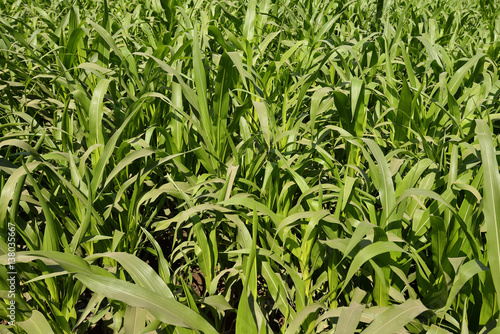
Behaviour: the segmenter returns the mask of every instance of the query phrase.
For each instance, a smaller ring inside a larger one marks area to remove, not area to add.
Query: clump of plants
[[[45,1],[0,0],[0,264],[0,317],[3,321],[1,333],[367,333],[497,333],[500,313],[500,180],[498,162],[500,99],[500,7],[492,1],[409,1],[229,0],[225,1],[131,0]],[[9,235],[15,229],[15,297],[9,296]],[[15,321],[9,318],[11,303],[16,304]]]

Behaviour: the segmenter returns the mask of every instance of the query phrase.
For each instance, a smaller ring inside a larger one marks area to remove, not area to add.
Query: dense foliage
[[[0,0],[0,264],[8,264],[7,224],[15,224],[17,239],[17,325],[0,327],[1,333],[358,333],[498,333],[500,294],[500,178],[497,155],[500,142],[500,5],[491,0],[374,1],[270,0],[183,1],[179,0]],[[0,268],[0,318],[8,320],[7,267]]]

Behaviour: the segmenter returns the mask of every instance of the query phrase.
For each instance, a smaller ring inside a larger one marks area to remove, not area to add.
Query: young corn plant
[[[398,1],[241,0],[213,1],[140,0],[32,1],[0,0],[0,264],[0,316],[3,333],[400,333],[494,333],[500,330],[500,255],[500,181],[498,160],[500,104],[498,5],[484,0]],[[8,231],[15,228],[16,296],[10,296]],[[15,323],[9,317],[12,300],[16,304]]]

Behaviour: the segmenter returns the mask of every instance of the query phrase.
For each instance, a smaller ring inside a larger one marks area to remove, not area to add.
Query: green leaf
[[[0,223],[3,229],[7,229],[7,214],[10,201],[15,197],[15,193],[18,182],[24,182],[26,176],[29,171],[34,171],[40,164],[39,160],[33,162],[27,163],[24,167],[22,166],[12,173],[8,179],[3,186],[1,191],[0,202]],[[21,189],[18,191],[22,191],[22,187]]]
[[[403,252],[405,251],[394,243],[389,241],[380,241],[371,244],[367,246],[358,252],[354,258],[351,264],[348,272],[344,280],[344,283],[342,287],[342,291],[346,288],[348,283],[360,267],[366,262],[376,256],[388,252]]]
[[[320,309],[325,309],[325,305],[318,303],[315,303],[308,305],[298,312],[296,316],[291,322],[288,328],[286,329],[285,334],[289,334],[298,333],[300,332],[300,328],[305,319],[316,312]]]
[[[281,220],[279,216],[268,208],[267,206],[259,202],[256,202],[253,198],[232,197],[219,203],[221,205],[239,205],[245,207],[249,209],[253,209],[255,207],[257,211],[266,215],[269,216],[276,226],[278,226]]]
[[[489,270],[481,262],[476,259],[474,259],[461,266],[460,267],[458,273],[455,278],[452,284],[451,290],[450,290],[446,304],[442,311],[446,312],[451,306],[456,296],[464,285],[475,275],[483,271]]]
[[[262,265],[262,274],[267,284],[270,293],[275,303],[275,307],[276,307],[285,315],[289,313],[293,313],[290,318],[293,319],[293,314],[295,313],[289,305],[286,290],[286,286],[283,280],[272,268],[269,262],[263,260]]]
[[[213,135],[212,123],[208,108],[208,100],[205,67],[201,57],[201,52],[198,37],[197,25],[194,23],[192,48],[193,52],[193,72],[197,95],[199,108],[201,125],[202,129],[205,133],[204,138],[211,140],[205,143],[211,152]]]
[[[213,295],[203,298],[201,301],[204,303],[213,307],[219,311],[223,312],[231,310],[235,310],[233,308],[226,300],[222,295]]]
[[[252,101],[253,104],[259,120],[261,126],[261,130],[263,134],[265,140],[269,148],[272,140],[272,137],[269,125],[269,117],[267,108],[265,103],[263,102]]]
[[[257,334],[258,332],[255,315],[255,311],[250,307],[254,305],[254,300],[252,295],[245,286],[243,289],[238,305],[238,310],[236,319],[235,332],[237,334]]]
[[[445,252],[447,245],[447,239],[446,228],[442,218],[434,216],[430,217],[431,231],[430,235],[431,237],[431,241],[432,257],[435,268],[442,269],[442,263],[443,257],[446,253]]]
[[[373,321],[361,334],[395,333],[400,330],[409,322],[428,309],[418,300],[407,300],[402,304],[393,306],[388,309],[376,317]]]
[[[363,80],[353,77],[351,83],[351,114],[353,118],[352,121],[354,125],[354,132],[357,137],[362,137],[364,133],[366,125],[366,113],[364,101],[364,93],[365,89]]]
[[[105,252],[107,253],[92,254],[85,259],[88,261],[93,261],[100,258],[105,257],[111,258],[119,262],[137,284],[167,298],[174,298],[172,293],[166,284],[152,268],[140,259],[134,255],[122,252]]]
[[[380,175],[381,182],[379,191],[383,209],[384,219],[380,225],[381,228],[385,228],[388,223],[390,223],[389,218],[395,207],[396,201],[394,187],[390,170],[386,160],[379,146],[372,140],[368,139],[363,139],[369,147],[378,163],[378,171],[374,171],[374,173],[379,173]]]
[[[254,37],[254,33],[256,16],[256,5],[257,1],[255,0],[249,0],[245,17],[243,28],[243,37],[248,41],[252,41]]]
[[[485,57],[485,54],[481,53],[479,53],[474,56],[464,65],[458,69],[448,83],[448,89],[451,94],[451,95],[455,95],[459,88],[462,84],[465,76],[470,69],[474,66],[484,57]]]
[[[146,320],[147,310],[140,308],[131,306],[127,306],[125,313],[124,320],[124,325],[123,327],[126,333],[138,333],[145,328]]]
[[[228,117],[230,102],[230,90],[233,84],[233,78],[236,74],[233,68],[234,66],[231,59],[226,52],[223,53],[219,62],[218,72],[215,80],[214,105],[214,112],[213,123],[215,128],[216,134],[214,139],[218,158],[224,161],[223,153],[225,142],[226,144],[228,138],[227,129]]]
[[[210,286],[212,280],[215,275],[215,255],[213,251],[211,246],[210,241],[207,237],[207,233],[202,222],[197,214],[192,217],[193,225],[193,229],[196,239],[195,252],[198,258],[198,262],[201,269],[204,275],[206,283],[206,286]]]
[[[54,333],[50,325],[46,319],[43,314],[36,310],[33,310],[31,317],[27,320],[20,322],[16,322],[20,327],[28,333],[33,334],[52,334]]]
[[[435,325],[432,325],[427,333],[428,334],[450,334],[452,333],[448,331]]]
[[[354,302],[350,302],[352,303],[347,308],[343,308],[340,314],[339,320],[338,320],[335,333],[354,334],[358,325],[360,321],[361,316],[365,308],[365,305],[361,305]]]
[[[483,210],[486,228],[487,251],[489,266],[490,266],[495,287],[497,294],[498,305],[500,306],[500,177],[499,170],[490,130],[486,122],[481,120],[476,120],[476,133],[478,137],[481,148],[481,159],[483,164],[484,174]]]
[[[105,168],[109,162],[111,156],[115,149],[115,146],[118,140],[127,126],[132,120],[136,114],[140,111],[143,104],[148,98],[152,97],[156,97],[156,95],[151,93],[146,93],[132,105],[130,112],[127,117],[113,135],[108,141],[105,146],[94,169],[93,176],[90,186],[92,192],[95,193],[101,182],[105,176]]]
[[[110,298],[122,301],[128,305],[145,309],[152,313],[156,318],[167,324],[198,330],[208,334],[217,334],[217,332],[203,317],[186,306],[178,302],[172,298],[159,298],[157,293],[149,289],[127,282],[114,278],[88,273],[79,273],[74,276],[91,290]]]
[[[118,173],[122,171],[125,167],[129,165],[138,159],[149,156],[155,153],[155,150],[148,148],[143,149],[135,150],[125,156],[113,169],[108,175],[104,184],[103,187],[106,187]]]
[[[406,139],[406,134],[408,131],[406,128],[410,123],[412,116],[412,96],[411,91],[406,80],[403,80],[403,86],[401,91],[396,120],[395,128],[395,132],[394,139],[397,141],[402,141]]]
[[[103,102],[104,96],[108,88],[110,81],[111,80],[103,79],[98,82],[98,83],[93,93],[89,110],[89,133],[87,146],[89,147],[95,144],[100,144],[104,146],[104,141],[102,129],[103,129],[102,125],[104,104]],[[95,166],[99,158],[100,149],[93,152],[93,165]]]

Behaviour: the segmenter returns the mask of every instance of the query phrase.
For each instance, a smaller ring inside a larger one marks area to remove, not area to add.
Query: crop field
[[[364,334],[385,333],[500,333],[500,3],[490,0],[150,0],[0,0],[0,333],[56,334],[67,333],[179,333],[293,334],[300,333]]]

